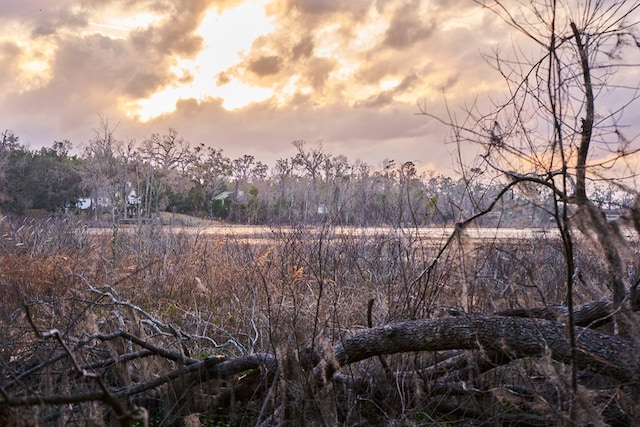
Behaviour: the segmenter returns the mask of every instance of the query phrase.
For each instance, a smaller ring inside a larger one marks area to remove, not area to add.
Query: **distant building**
[[[618,219],[624,213],[624,209],[603,209],[605,216],[608,221],[613,221]]]
[[[92,199],[90,198],[81,198],[77,199],[75,204],[77,209],[82,210],[87,210],[91,208],[92,203]]]
[[[118,201],[123,199],[120,197],[121,192],[116,192],[115,196],[109,197],[104,196],[93,198],[88,197],[78,198],[76,201],[75,206],[78,211],[87,211],[91,209],[112,210],[116,210],[116,206],[121,205]],[[142,200],[130,182],[127,182],[125,188],[126,197],[125,198],[126,202],[124,209],[120,207],[120,214],[125,216],[125,218],[134,217],[138,215],[141,207]]]
[[[227,203],[227,201],[236,193],[232,191],[224,191],[218,194],[219,195],[214,196],[212,200],[217,201],[219,201],[223,203]],[[237,194],[236,200],[241,203],[245,202],[247,199],[245,192],[240,190]]]

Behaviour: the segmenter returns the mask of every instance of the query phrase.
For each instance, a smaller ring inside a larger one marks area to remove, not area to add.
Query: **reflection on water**
[[[179,233],[184,233],[211,236],[218,236],[257,242],[270,240],[290,234],[297,234],[309,237],[322,234],[326,237],[338,237],[359,236],[364,237],[387,236],[402,236],[427,239],[437,242],[446,240],[454,231],[454,227],[424,227],[412,228],[339,226],[333,227],[311,226],[300,227],[282,226],[275,227],[265,226],[255,226],[224,224],[206,224],[199,226],[162,226],[164,230]],[[558,238],[560,233],[554,228],[486,228],[469,226],[463,231],[466,239],[497,240],[546,238]],[[112,233],[112,228],[104,228],[100,229],[89,229],[90,233],[95,234]],[[119,226],[119,229],[124,232],[136,230],[136,226]],[[629,238],[635,237],[635,233],[630,229],[623,233]]]

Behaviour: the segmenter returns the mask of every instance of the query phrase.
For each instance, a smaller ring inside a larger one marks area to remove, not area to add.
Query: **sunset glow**
[[[221,13],[214,7],[207,12],[196,32],[203,39],[203,49],[192,59],[175,58],[176,65],[170,68],[176,75],[175,81],[145,99],[137,100],[127,105],[127,114],[144,122],[175,110],[176,104],[180,99],[191,99],[202,100],[208,98],[222,98],[224,109],[231,110],[243,107],[253,102],[258,102],[268,98],[273,94],[272,90],[247,84],[241,80],[241,76],[233,76],[230,81],[223,84],[217,84],[217,76],[238,63],[257,38],[271,30],[272,26],[265,14],[262,3],[245,3]],[[179,77],[189,75],[193,78],[183,83]],[[242,26],[244,31],[237,31]]]
[[[133,31],[143,29],[148,27],[152,24],[161,20],[161,17],[155,14],[147,13],[140,13],[130,16],[113,16],[112,18],[105,21],[97,22],[90,22],[90,28],[91,32],[97,32],[107,37],[120,38],[126,38]]]
[[[303,0],[99,1],[60,0],[52,3],[32,0],[5,0],[0,11],[0,60],[3,66],[0,72],[0,127],[9,128],[34,147],[47,146],[54,140],[68,139],[79,147],[91,138],[100,116],[117,124],[122,138],[139,141],[172,128],[193,144],[201,143],[245,154],[272,156],[263,160],[267,164],[293,151],[292,140],[322,141],[336,153],[378,165],[384,158],[408,159],[424,165],[451,165],[452,158],[446,126],[418,114],[417,100],[427,100],[429,112],[443,118],[471,104],[488,105],[509,91],[502,77],[486,59],[493,51],[508,52],[518,45],[520,55],[538,55],[535,44],[475,2],[376,0],[333,1]],[[626,77],[625,86],[637,85],[636,68],[621,68],[615,78]],[[509,10],[521,17],[527,1],[514,3]],[[627,110],[623,122],[640,122],[635,111]]]
[[[42,87],[48,83],[52,77],[51,68],[55,55],[55,46],[45,41],[35,44],[30,44],[20,43],[21,55],[17,61],[17,65],[20,71],[15,87],[13,89],[20,93],[36,89]]]

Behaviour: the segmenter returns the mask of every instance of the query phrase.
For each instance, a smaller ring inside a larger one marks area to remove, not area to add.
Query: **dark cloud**
[[[22,52],[23,49],[13,42],[5,41],[7,42],[0,43],[0,54],[2,58],[2,64],[10,64],[16,59],[17,59]]]
[[[316,15],[324,15],[340,13],[344,13],[358,17],[364,15],[371,6],[373,2],[370,0],[352,0],[346,1],[324,0],[288,0],[288,10],[294,9],[303,14]]]
[[[171,22],[158,26],[154,26],[141,30],[136,31],[132,36],[132,43],[140,50],[156,55],[160,54],[173,55],[179,55],[187,57],[191,57],[201,50],[203,41],[201,37],[190,33],[185,33],[183,26],[178,20],[171,19]]]
[[[180,0],[172,1],[160,0],[152,3],[155,11],[169,17],[146,28],[133,32],[131,39],[134,44],[145,51],[161,55],[178,55],[184,57],[192,57],[202,49],[203,43],[202,38],[194,33],[201,23],[202,19],[213,1],[209,0]]]
[[[384,107],[392,103],[394,99],[392,91],[383,91],[375,95],[373,95],[366,99],[362,101],[356,101],[355,106],[360,108],[377,109]]]
[[[385,33],[384,45],[396,49],[403,49],[412,45],[417,42],[429,38],[436,28],[435,21],[424,22],[417,13],[419,2],[413,2],[403,5],[396,10],[391,18],[390,24]]]
[[[221,86],[227,84],[231,81],[231,76],[226,72],[220,72],[216,77],[216,84],[217,86]]]
[[[362,101],[358,101],[355,103],[355,107],[374,109],[382,108],[393,103],[396,95],[397,95],[412,91],[420,81],[419,77],[415,73],[406,77],[397,85],[393,89],[382,91]]]
[[[224,109],[222,105],[224,100],[220,98],[209,97],[203,100],[187,99],[181,99],[176,102],[176,109],[174,112],[157,117],[149,123],[153,126],[157,125],[158,129],[172,127],[171,123],[181,123],[185,128],[192,125],[195,129],[208,130],[210,133],[214,128],[221,127],[231,118],[232,114]],[[198,136],[197,140],[200,142],[202,137]],[[198,131],[193,133],[199,135]]]
[[[16,89],[14,87],[13,80],[17,74],[16,69],[17,71],[18,62],[22,53],[22,49],[16,44],[12,42],[4,42],[0,44],[0,63],[3,64],[0,68],[0,86],[3,92]]]
[[[306,58],[310,57],[313,53],[314,48],[314,44],[313,37],[309,35],[306,35],[293,47],[291,52],[293,60],[297,60],[301,58]]]
[[[52,84],[64,84],[69,85],[69,91],[79,91],[89,87],[92,92],[105,91],[123,96],[136,97],[149,94],[166,84],[169,78],[164,71],[168,66],[152,55],[147,55],[143,52],[131,47],[125,40],[113,39],[98,34],[75,39],[73,43],[68,43],[60,47],[55,60],[53,71],[54,76]]]
[[[62,0],[53,2],[38,0],[29,0],[15,1],[5,0],[0,2],[0,27],[7,29],[6,23],[18,23],[29,31],[31,37],[48,36],[59,32],[65,29],[75,29],[87,27],[89,14],[86,10],[77,10],[74,7],[77,1],[71,0]]]
[[[75,12],[64,9],[55,9],[57,10],[46,11],[42,10],[35,22],[35,26],[32,31],[32,36],[35,37],[52,35],[62,29],[70,29],[83,28],[87,26],[89,21],[88,15],[85,11]]]
[[[288,102],[288,104],[291,108],[295,110],[302,106],[309,105],[313,100],[313,96],[308,93],[304,93],[296,92],[291,98]]]
[[[399,60],[398,55],[394,55],[393,52],[385,51],[380,51],[379,53],[371,56],[371,58],[367,58],[361,62],[355,77],[360,82],[367,84],[377,84],[385,77],[394,74],[403,69],[402,61]]]
[[[154,90],[164,83],[164,78],[160,75],[148,72],[135,72],[131,77],[127,79],[122,89],[122,93],[128,97],[133,98],[144,98],[153,94]]]
[[[58,10],[68,10],[77,2],[73,0],[62,0],[54,2],[39,0],[27,0],[13,1],[5,0],[1,2],[2,12],[0,15],[0,19],[5,20],[10,20],[17,19],[23,22],[32,22],[42,18],[42,14],[52,13]]]
[[[449,91],[453,90],[460,80],[461,73],[459,72],[454,72],[456,73],[451,73],[448,77],[442,84],[442,89],[445,91]]]
[[[248,69],[259,76],[266,76],[276,74],[279,72],[282,66],[282,59],[277,56],[263,56],[259,58],[251,61],[248,65]]]
[[[34,121],[41,120],[45,123],[57,122],[62,130],[70,131],[78,126],[95,121],[95,115],[112,113],[122,117],[122,112],[118,110],[121,102],[148,96],[168,84],[172,76],[163,72],[169,65],[157,60],[152,61],[140,54],[124,40],[110,38],[95,34],[90,36],[75,38],[58,47],[49,78],[44,84],[13,98],[14,108],[26,117],[32,117]],[[0,108],[7,108],[0,103]]]
[[[308,84],[316,90],[322,90],[330,74],[337,66],[337,61],[329,58],[311,58],[308,62],[304,72],[304,83]]]
[[[404,93],[413,90],[420,81],[420,77],[416,73],[412,73],[404,78],[394,89],[394,93]]]
[[[295,102],[296,107],[274,113],[273,107],[268,102],[252,104],[239,111],[229,112],[223,109],[219,99],[212,99],[201,102],[190,100],[180,102],[176,113],[160,117],[148,124],[154,132],[163,132],[169,127],[177,128],[185,139],[193,143],[203,143],[224,150],[224,154],[234,159],[248,153],[271,166],[280,158],[296,155],[291,141],[302,139],[309,141],[322,140],[326,150],[333,155],[344,154],[351,160],[359,159],[377,167],[385,157],[392,156],[400,160],[423,160],[425,140],[438,141],[438,146],[428,150],[434,160],[444,156],[448,159],[447,148],[440,140],[432,137],[437,133],[424,118],[415,116],[413,105],[384,110],[346,109],[338,105],[317,109],[308,96],[300,95]]]

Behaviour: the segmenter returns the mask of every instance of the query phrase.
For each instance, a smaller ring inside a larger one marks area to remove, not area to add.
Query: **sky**
[[[454,166],[456,145],[446,143],[450,130],[436,120],[419,114],[418,103],[437,116],[447,117],[446,107],[454,110],[476,103],[482,106],[506,91],[505,83],[482,55],[501,47],[509,49],[518,41],[513,31],[493,14],[467,0],[58,0],[0,0],[0,129],[11,129],[29,148],[38,148],[65,139],[80,148],[92,138],[106,119],[120,140],[140,142],[155,133],[166,134],[170,127],[193,146],[200,144],[222,149],[226,157],[235,158],[248,154],[272,167],[277,159],[295,155],[294,141],[321,142],[325,152],[379,167],[385,159],[414,162],[419,168],[446,171]]]

